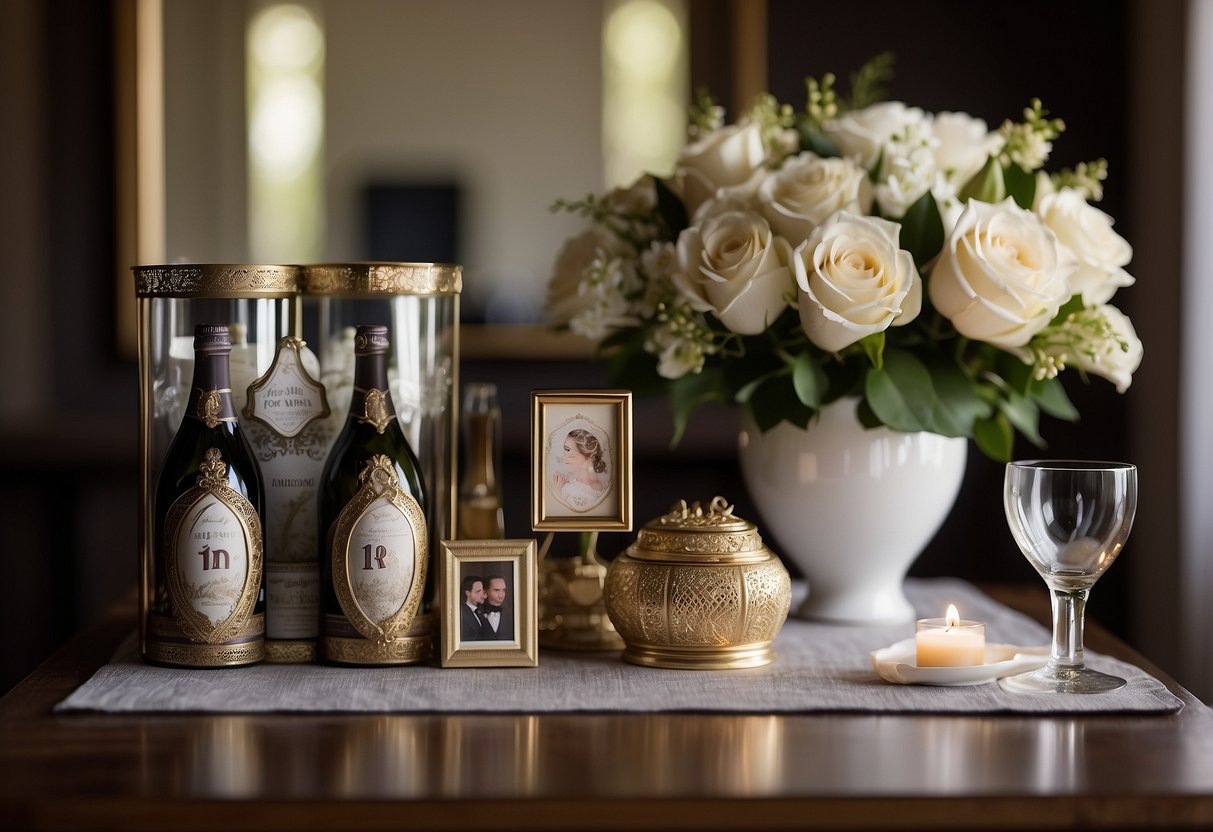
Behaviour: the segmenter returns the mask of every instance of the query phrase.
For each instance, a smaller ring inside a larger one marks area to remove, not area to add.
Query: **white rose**
[[[676,164],[673,183],[690,215],[719,189],[744,183],[763,165],[766,155],[760,127],[754,123],[741,123],[720,128],[682,149]]]
[[[1042,197],[1037,211],[1045,223],[1076,258],[1078,268],[1070,278],[1071,293],[1081,293],[1085,307],[1095,306],[1108,302],[1119,288],[1133,284],[1135,279],[1122,268],[1132,259],[1132,249],[1129,243],[1112,230],[1113,218],[1089,204],[1081,192],[1070,187]]]
[[[962,335],[1008,349],[1023,346],[1055,316],[1061,305],[1071,297],[1068,279],[1075,266],[1054,235],[1035,214],[1020,208],[1009,198],[995,205],[970,199],[948,237],[929,277],[929,297],[936,308],[948,318]]]
[[[934,115],[931,126],[936,142],[933,148],[936,167],[947,174],[949,179],[961,186],[981,170],[990,156],[996,154],[1001,150],[1002,140],[998,134],[989,132],[986,122],[963,113],[941,112]]]
[[[834,141],[842,155],[855,159],[865,168],[871,170],[881,156],[887,142],[891,137],[905,132],[908,127],[922,123],[930,118],[920,109],[907,107],[903,102],[892,101],[879,103],[823,123],[822,130]]]
[[[1119,393],[1124,393],[1131,384],[1132,375],[1138,368],[1142,360],[1144,349],[1129,319],[1118,309],[1110,305],[1103,305],[1077,313],[1073,322],[1067,322],[1066,327],[1079,335],[1072,354],[1062,356],[1066,362],[1089,373],[1101,376],[1114,383]],[[1083,332],[1089,333],[1084,339]]]
[[[545,306],[546,315],[554,324],[567,325],[572,318],[589,307],[593,302],[586,292],[583,283],[587,280],[589,267],[598,255],[612,247],[612,235],[599,227],[594,227],[566,240],[558,253],[548,287],[548,294]]]
[[[921,310],[921,280],[910,253],[899,247],[899,224],[887,220],[838,212],[817,227],[804,245],[797,249],[793,262],[799,293],[799,308],[802,325],[810,340],[823,349],[836,352],[870,334],[912,321]]]
[[[765,219],[753,212],[731,211],[707,219],[684,230],[677,240],[678,268],[673,276],[675,286],[695,310],[714,313],[729,330],[746,335],[759,334],[780,315],[786,306],[785,295],[793,290],[791,246],[782,238],[774,235]]]
[[[638,217],[644,217],[652,213],[657,207],[656,187],[652,176],[643,175],[626,188],[616,188],[610,191],[604,198],[605,204],[615,212],[629,216]]]
[[[865,171],[847,158],[821,158],[807,151],[786,161],[780,169],[766,175],[758,190],[757,199],[762,213],[776,233],[795,245],[806,239],[813,230],[835,211],[842,210],[857,214],[866,213],[871,203],[869,180]]]

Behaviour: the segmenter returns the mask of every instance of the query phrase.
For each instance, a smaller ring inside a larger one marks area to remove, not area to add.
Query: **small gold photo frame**
[[[441,666],[446,667],[535,667],[538,663],[538,635],[536,543],[534,539],[441,541],[442,556],[440,568],[441,628]]]
[[[532,391],[532,529],[536,531],[632,531],[632,393],[626,390]]]

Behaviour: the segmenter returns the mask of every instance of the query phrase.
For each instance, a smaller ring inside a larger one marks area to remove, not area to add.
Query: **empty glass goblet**
[[[1125,685],[1125,680],[1085,668],[1083,657],[1084,608],[1091,587],[1118,556],[1130,532],[1137,504],[1137,470],[1133,464],[1063,460],[1059,461],[1018,461],[1007,464],[1004,486],[1004,506],[1010,529],[1021,551],[1050,587],[1054,625],[1050,662],[1042,669],[1002,680],[1005,687],[1014,691],[1084,693],[1110,691]]]

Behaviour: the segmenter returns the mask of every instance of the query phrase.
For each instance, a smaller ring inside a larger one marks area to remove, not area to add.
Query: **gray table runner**
[[[622,663],[617,653],[593,654],[541,651],[539,667],[531,669],[444,669],[428,666],[376,669],[335,668],[316,665],[265,665],[229,670],[187,670],[152,667],[141,663],[133,639],[86,683],[56,707],[56,711],[153,712],[293,712],[316,711],[415,712],[666,712],[675,711],[769,713],[840,711],[859,712],[1014,713],[1175,713],[1185,704],[1145,671],[1110,657],[1086,653],[1089,666],[1126,678],[1129,685],[1116,692],[1091,695],[1018,694],[1005,691],[996,682],[960,688],[889,684],[876,676],[869,663],[869,652],[913,635],[914,624],[869,627],[837,626],[789,619],[776,641],[777,661],[764,668],[730,671],[681,671],[641,668]],[[948,603],[956,603],[966,618],[986,621],[988,641],[1028,646],[1047,645],[1050,635],[1041,625],[991,599],[966,582],[951,579],[909,580],[905,589],[919,617],[939,617]]]

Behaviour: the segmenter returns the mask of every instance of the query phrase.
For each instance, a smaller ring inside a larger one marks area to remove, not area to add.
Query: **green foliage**
[[[998,413],[992,417],[977,420],[974,429],[974,439],[979,448],[985,455],[998,462],[1008,462],[1012,459],[1013,443],[1013,432],[1009,422],[1004,414]]]
[[[1007,195],[1011,196],[1020,207],[1026,210],[1031,210],[1035,200],[1036,184],[1036,178],[1033,174],[1029,173],[1014,162],[1004,166],[1003,175]]]
[[[884,52],[875,56],[861,66],[859,70],[851,75],[851,92],[849,109],[861,109],[883,100],[886,95],[886,84],[894,78],[894,53]]]
[[[972,199],[990,203],[1000,202],[1006,197],[1007,193],[1004,177],[1003,166],[997,159],[991,157],[983,168],[961,190],[959,197],[962,202]]]
[[[929,190],[908,208],[905,214],[900,220],[901,226],[900,245],[913,256],[916,265],[920,270],[931,260],[938,255],[943,245],[945,236],[943,224],[937,203]]]
[[[824,371],[818,364],[811,353],[806,351],[799,354],[792,365],[792,373],[793,387],[800,402],[809,408],[816,409],[821,406],[823,396],[828,384],[828,380]]]
[[[729,397],[722,373],[718,368],[708,368],[700,373],[686,375],[670,384],[670,393],[674,424],[674,431],[670,446],[676,446],[683,436],[691,414],[699,405],[712,401],[727,402]]]

